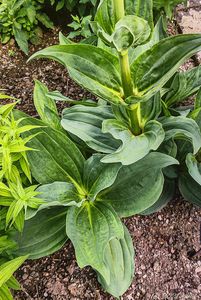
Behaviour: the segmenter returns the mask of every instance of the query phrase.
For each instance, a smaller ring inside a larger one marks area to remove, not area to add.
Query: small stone
[[[196,274],[201,272],[201,267],[199,267],[195,269],[195,272]]]
[[[162,219],[162,216],[160,215],[159,214],[158,218],[161,222]]]
[[[22,279],[25,280],[29,277],[28,276],[25,272],[25,274],[23,274]]]

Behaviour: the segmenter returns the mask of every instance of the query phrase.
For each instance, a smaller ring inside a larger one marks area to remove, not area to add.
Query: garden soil
[[[132,237],[135,248],[135,277],[131,286],[121,300],[201,300],[201,211],[197,208],[187,203],[177,194],[172,202],[163,210],[150,216],[137,216],[124,220]],[[23,290],[15,294],[15,300],[69,300],[110,300],[115,299],[103,292],[97,281],[95,272],[88,267],[81,270],[77,265],[72,245],[70,240],[61,250],[49,257],[34,261],[27,261],[16,274]],[[91,99],[91,95],[72,82],[64,68],[57,63],[47,60],[33,61],[26,65],[27,57],[17,49],[13,40],[7,46],[0,46],[0,88],[6,89],[6,93],[21,100],[18,107],[32,116],[36,116],[32,98],[34,83],[35,78],[47,84],[48,88],[52,91],[56,89],[65,95],[74,99]],[[180,5],[177,10],[175,26],[170,25],[170,32],[201,32],[201,1],[192,1],[186,9]],[[49,45],[58,44],[58,27],[52,32],[44,33],[43,43],[38,47],[30,46],[30,54]],[[183,70],[199,64],[201,55],[197,55],[183,66]],[[58,104],[59,112],[64,108],[65,104]]]

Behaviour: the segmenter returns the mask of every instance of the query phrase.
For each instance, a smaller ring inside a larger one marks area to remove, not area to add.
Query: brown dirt
[[[149,216],[137,216],[124,220],[133,239],[136,253],[136,271],[133,284],[121,299],[126,300],[197,300],[201,299],[201,257],[199,252],[201,245],[200,236],[201,210],[185,202],[178,195],[173,202],[160,212]],[[89,268],[79,269],[76,263],[72,244],[68,241],[63,249],[49,257],[34,261],[27,261],[16,274],[22,286],[22,291],[15,294],[15,300],[30,300],[34,299],[41,300],[76,300],[80,299],[110,300],[115,299],[103,292],[96,279],[95,273]],[[25,56],[12,44],[0,47],[0,88],[6,88],[8,94],[21,99],[20,108],[32,115],[36,114],[32,101],[33,85],[33,80],[38,79],[47,84],[50,90],[57,89],[66,95],[75,99],[90,97],[88,93],[81,89],[70,80],[64,68],[56,63],[49,61],[33,61],[27,65]],[[53,44],[57,44],[58,28],[55,31],[44,36],[43,43],[40,48]],[[30,50],[30,54],[40,49],[32,46]],[[190,60],[190,65],[195,63]]]
[[[201,265],[200,254],[190,257],[200,249],[200,222],[201,214],[200,210],[177,197],[171,204],[160,212],[147,217],[141,216],[137,216],[130,218],[125,221],[134,242],[136,255],[136,271],[134,280],[132,285],[121,300],[171,300],[175,299],[182,300],[199,300],[201,295]],[[24,291],[17,294],[15,300],[29,300],[33,299],[42,300],[75,300],[82,299],[110,300],[115,299],[103,292],[95,277],[95,273],[89,268],[80,269],[76,264],[73,247],[69,241],[64,248],[50,257],[31,262],[29,261],[24,265],[18,273],[18,278],[22,285]]]
[[[5,93],[16,98],[21,100],[20,103],[19,108],[31,115],[36,115],[36,113],[32,99],[34,84],[34,80],[37,79],[41,81],[47,85],[50,91],[57,90],[71,98],[77,100],[85,98],[90,99],[92,96],[87,92],[83,90],[69,78],[66,69],[56,62],[48,60],[34,60],[28,63],[27,62],[28,57],[24,53],[20,51],[14,43],[14,40],[11,40],[10,43],[4,46],[0,46],[0,89],[6,89]],[[56,28],[54,31],[50,31],[44,34],[43,43],[39,46],[30,45],[29,56],[39,50],[51,45],[58,44],[58,36],[60,29]],[[60,111],[67,105],[61,102],[58,105]]]

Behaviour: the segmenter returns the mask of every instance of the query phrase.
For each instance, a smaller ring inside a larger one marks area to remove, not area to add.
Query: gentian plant
[[[104,0],[99,5],[95,19],[98,34],[101,41],[98,47],[81,44],[65,44],[50,47],[34,54],[31,58],[51,58],[66,66],[70,76],[83,87],[98,97],[98,101],[87,100],[76,102],[55,92],[50,93],[43,84],[37,81],[34,92],[34,101],[41,120],[34,119],[19,112],[14,113],[16,119],[22,118],[21,126],[39,126],[23,134],[24,139],[36,134],[27,144],[31,148],[39,151],[29,151],[27,155],[33,177],[40,186],[36,189],[44,203],[36,209],[28,208],[26,212],[26,220],[23,234],[15,237],[19,247],[15,254],[22,255],[29,253],[32,259],[48,255],[59,249],[69,237],[74,246],[77,260],[80,267],[91,266],[97,273],[98,279],[105,290],[116,297],[122,295],[131,284],[134,272],[134,251],[132,241],[128,231],[121,221],[122,217],[151,213],[163,207],[173,196],[176,182],[179,176],[179,183],[182,194],[190,201],[201,204],[201,193],[196,193],[196,202],[193,198],[194,186],[200,190],[200,158],[201,138],[199,117],[200,113],[200,92],[197,97],[195,110],[185,110],[174,105],[188,97],[196,93],[201,85],[200,66],[182,74],[177,72],[185,60],[201,49],[201,34],[164,37],[160,19],[154,28],[152,1]],[[63,100],[75,105],[64,110],[60,123],[58,113],[53,98]],[[184,191],[186,177],[194,182],[188,185],[188,192]]]

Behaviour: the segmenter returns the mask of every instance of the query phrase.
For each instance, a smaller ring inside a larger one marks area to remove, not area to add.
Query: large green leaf
[[[201,65],[190,70],[183,72],[179,72],[175,75],[171,85],[169,89],[169,92],[165,95],[165,99],[164,101],[166,102],[167,106],[170,106],[181,101],[194,94],[197,92],[201,85]]]
[[[107,203],[95,202],[89,202],[87,200],[81,208],[70,207],[68,210],[66,222],[66,228],[67,234],[74,246],[78,265],[82,268],[89,265],[101,274],[107,283],[110,283],[110,272],[104,263],[104,254],[105,248],[110,240],[113,238],[122,238],[124,234],[123,231],[123,227],[121,222],[114,210]]]
[[[115,297],[121,296],[127,290],[131,283],[133,278],[134,272],[134,252],[132,240],[128,231],[124,225],[124,237],[120,239],[115,238],[110,241],[109,242],[105,249],[104,256],[105,267],[106,266],[110,273],[110,282],[108,285],[102,276],[98,274],[98,279],[101,284],[106,291],[111,294]]]
[[[73,44],[69,45],[62,45],[52,46],[37,52],[31,56],[31,59],[40,57],[53,59],[62,64],[67,68],[72,79],[82,86],[96,95],[104,99],[113,103],[122,103],[122,98],[121,77],[120,75],[118,58],[110,53],[104,50],[94,46],[88,45]]]
[[[179,181],[179,189],[181,193],[185,200],[189,201],[191,203],[200,207],[201,207],[201,185],[199,184],[186,172],[187,173],[184,173],[180,174]]]
[[[141,213],[143,215],[149,215],[153,213],[157,212],[164,208],[173,198],[175,194],[175,192],[176,184],[174,179],[165,178],[165,180],[163,190],[161,195],[157,201],[150,207]]]
[[[26,221],[24,228],[23,233],[16,233],[15,239],[18,245],[18,249],[16,251],[16,255],[24,255],[29,254],[29,258],[34,259],[49,255],[57,251],[63,246],[67,239],[65,227],[66,225],[66,215],[67,209],[63,207],[52,207],[54,208],[46,209],[40,211],[31,219]]]
[[[152,152],[144,158],[137,162],[131,165],[122,167],[119,172],[117,178],[112,186],[106,189],[98,195],[98,200],[103,201],[112,205],[115,210],[122,217],[127,217],[142,212],[146,209],[152,206],[159,198],[161,194],[163,189],[164,179],[161,169],[173,164],[178,164],[178,161],[171,157],[167,155],[157,152]]]
[[[92,201],[95,200],[98,193],[105,189],[113,184],[122,165],[118,163],[114,164],[105,164],[101,162],[101,158],[103,158],[103,155],[95,154],[89,158],[85,163],[83,175],[83,182],[86,190],[88,194],[88,196]]]
[[[134,84],[135,88],[135,97],[131,97],[127,99],[127,103],[128,102],[136,101],[136,98],[149,98],[162,88],[165,84],[173,75],[182,64],[188,58],[201,49],[201,34],[187,34],[185,35],[181,35],[169,37],[162,40],[151,48],[138,57],[131,66],[131,71]]]
[[[48,88],[41,82],[35,79],[34,96],[33,94],[34,104],[36,109],[42,121],[43,121],[52,127],[59,130],[61,129],[60,120],[55,102],[54,100],[47,96],[48,90]]]
[[[136,162],[148,154],[152,150],[156,150],[164,140],[165,134],[163,129],[160,123],[154,120],[150,121],[145,125],[144,129],[144,133],[137,136],[134,136],[133,134],[123,122],[114,119],[112,120],[105,120],[103,123],[103,133],[110,133],[114,138],[122,141],[122,145],[114,152],[105,156],[102,160],[102,162],[107,163],[111,163],[120,162],[124,165],[128,165]]]
[[[81,185],[82,183],[81,177],[84,163],[84,159],[81,153],[74,143],[63,133],[52,128],[47,126],[43,122],[33,118],[27,117],[20,123],[23,125],[35,125],[42,126],[38,129],[35,129],[28,133],[24,133],[24,138],[32,134],[38,134],[28,142],[27,146],[37,150],[35,151],[31,151],[27,154],[33,176],[38,182],[42,184],[51,183],[55,181],[74,181]],[[18,114],[21,116],[21,113]]]
[[[102,124],[104,120],[110,119],[114,117],[111,110],[111,107],[107,106],[90,107],[86,107],[81,105],[77,105],[71,108],[67,109],[66,108],[63,112],[62,122],[61,123],[64,129],[76,136],[86,143],[89,147],[99,152],[106,153],[110,153],[116,150],[119,146],[120,142],[112,138],[111,134],[106,134],[102,132]]]
[[[160,121],[163,126],[163,128],[165,132],[165,140],[174,139],[178,139],[185,140],[191,143],[192,143],[193,148],[193,152],[194,154],[198,152],[198,151],[201,147],[201,135],[199,127],[195,121],[189,118],[179,116],[177,117],[164,117],[160,119]]]

